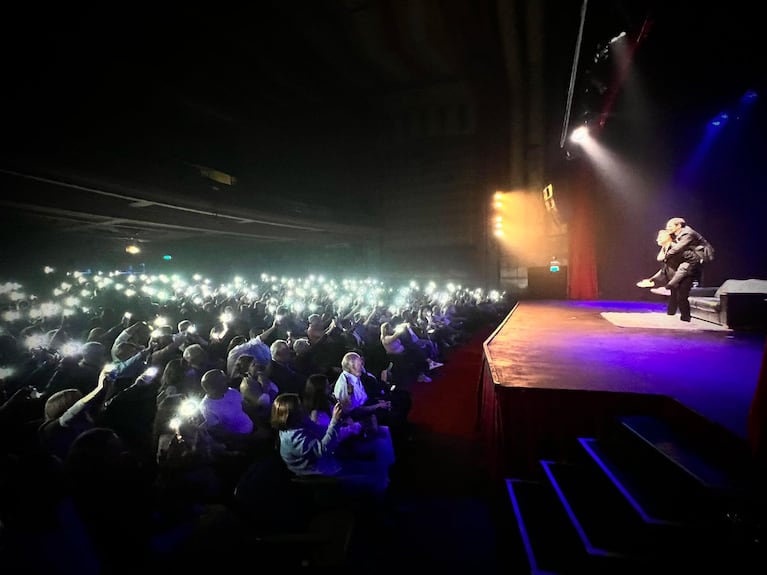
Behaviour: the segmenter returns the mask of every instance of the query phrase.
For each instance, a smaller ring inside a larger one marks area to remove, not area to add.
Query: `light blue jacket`
[[[342,469],[334,455],[334,451],[338,444],[339,438],[337,423],[332,420],[326,429],[306,418],[303,427],[279,431],[280,447],[280,454],[289,469],[297,475],[319,474],[324,475],[336,475]]]

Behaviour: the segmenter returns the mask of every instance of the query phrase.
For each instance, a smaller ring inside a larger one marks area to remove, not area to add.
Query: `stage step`
[[[739,498],[752,492],[752,485],[742,469],[728,469],[714,462],[711,456],[706,455],[704,446],[697,447],[691,440],[674,429],[667,423],[655,417],[647,415],[633,415],[618,417],[620,425],[652,450],[673,464],[709,492],[724,497]]]
[[[687,475],[671,473],[659,466],[656,458],[642,450],[628,449],[624,442],[593,438],[578,438],[579,443],[590,460],[610,481],[643,521],[650,525],[664,525],[674,527],[684,527],[698,530],[716,522],[718,515],[717,509],[703,496]]]
[[[550,461],[540,461],[542,467],[569,519],[577,532],[587,554],[597,556],[639,560],[646,560],[653,557],[657,550],[655,543],[650,537],[645,525],[627,502],[605,476],[586,466]]]
[[[541,473],[526,479],[506,479],[507,489],[520,537],[531,573],[618,573],[622,574],[688,572],[767,572],[767,510],[747,473],[748,465],[737,465],[738,457],[722,457],[722,451],[709,452],[704,435],[697,441],[698,433],[677,431],[672,422],[665,422],[653,416],[632,415],[612,418],[597,437],[572,437],[572,448],[561,449],[563,460],[539,459]]]
[[[588,555],[550,484],[541,482],[511,478],[505,480],[507,490],[526,557],[529,573],[536,575],[555,574],[563,575],[581,573],[631,573],[631,566],[615,558],[605,557],[593,557]]]
[[[590,556],[624,560],[621,569],[614,572],[672,572],[676,570],[701,570],[714,563],[730,567],[741,563],[746,546],[735,540],[731,526],[719,525],[714,528],[703,524],[691,527],[645,522],[606,475],[594,465],[578,465],[541,460],[541,465],[570,521],[575,529],[586,553]]]

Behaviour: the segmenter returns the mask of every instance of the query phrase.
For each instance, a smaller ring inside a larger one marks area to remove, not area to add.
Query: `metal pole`
[[[560,148],[563,148],[565,143],[569,126],[569,120],[571,111],[572,101],[577,71],[580,50],[584,28],[587,5],[588,0],[584,0],[581,9],[579,30],[576,42],[575,52],[572,66],[566,106],[566,110],[560,142]]]

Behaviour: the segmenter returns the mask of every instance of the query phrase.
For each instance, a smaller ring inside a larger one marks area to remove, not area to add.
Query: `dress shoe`
[[[684,322],[691,322],[691,317],[680,316],[680,320]]]

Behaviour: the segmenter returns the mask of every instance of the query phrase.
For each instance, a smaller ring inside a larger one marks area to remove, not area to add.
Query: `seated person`
[[[185,410],[185,402],[190,401],[181,395],[172,395],[167,397],[158,405],[153,424],[153,438],[157,468],[156,488],[163,499],[164,504],[172,507],[177,505],[216,499],[223,494],[223,478],[219,471],[219,466],[226,453],[225,445],[214,440],[202,426],[203,422],[199,412],[191,409]]]
[[[249,340],[243,337],[232,339],[233,344],[237,339],[237,343],[230,348],[227,354],[227,372],[230,376],[233,375],[233,369],[238,357],[242,355],[250,355],[254,357],[259,364],[265,365],[270,361],[271,357],[269,346],[264,343],[263,338],[267,336],[263,334],[257,334],[255,329],[249,330],[250,338]]]
[[[205,420],[205,426],[214,438],[227,443],[244,439],[253,432],[254,424],[243,408],[243,398],[240,391],[229,387],[229,379],[222,369],[214,369],[208,371],[203,375],[201,383],[205,396],[200,403],[200,410]]]
[[[370,458],[386,462],[390,465],[394,463],[394,449],[390,432],[387,426],[379,425],[375,428],[364,428],[360,422],[356,422],[346,414],[339,424],[339,449],[337,453],[338,457],[353,457]],[[314,374],[308,378],[303,398],[303,406],[312,421],[325,427],[329,425],[332,414],[332,408],[335,403],[328,378],[323,374]]]
[[[272,402],[279,392],[277,386],[266,376],[265,367],[255,360],[252,356],[244,355],[238,358],[238,363],[242,363],[245,371],[239,382],[235,387],[240,390],[243,398],[243,407],[245,411],[253,421],[259,433],[270,430],[269,421]]]
[[[271,358],[267,366],[266,373],[267,377],[275,383],[281,393],[295,393],[299,394],[303,392],[305,382],[305,378],[299,374],[296,370],[292,360],[292,352],[286,340],[278,339],[271,344],[270,348]]]
[[[38,431],[41,444],[44,450],[62,462],[66,459],[67,454],[71,445],[79,434],[95,426],[88,409],[88,401],[82,401],[84,396],[80,390],[75,388],[57,391],[46,400],[44,410],[44,420]]]
[[[389,428],[395,445],[399,447],[410,437],[410,425],[408,417],[412,404],[412,397],[409,391],[397,387],[393,380],[391,371],[392,365],[382,371],[379,379],[365,368],[365,358],[362,356],[362,366],[360,379],[370,401],[381,400],[389,402],[390,408],[386,410],[380,410],[376,412],[376,416],[378,424]]]
[[[387,357],[393,364],[393,370],[401,387],[408,387],[414,381],[431,383],[431,379],[424,374],[430,367],[426,355],[418,348],[405,346],[400,338],[406,335],[410,338],[407,324],[401,323],[395,328],[390,322],[386,321],[380,325],[380,341],[386,351]]]
[[[356,495],[368,499],[371,495],[378,503],[382,500],[389,482],[388,472],[389,464],[381,461],[351,458],[338,459],[335,454],[340,439],[339,426],[343,416],[343,410],[339,403],[334,406],[328,426],[324,427],[312,421],[304,409],[300,397],[296,394],[279,394],[272,406],[271,421],[272,427],[279,432],[279,451],[281,457],[290,471],[298,476],[317,475],[337,477],[350,495]]]
[[[345,413],[357,421],[362,420],[373,428],[377,426],[375,415],[378,410],[387,411],[391,409],[391,402],[377,398],[369,398],[360,378],[363,370],[363,359],[357,352],[349,352],[344,355],[341,363],[342,371],[334,385],[333,394],[336,399],[343,407]]]

